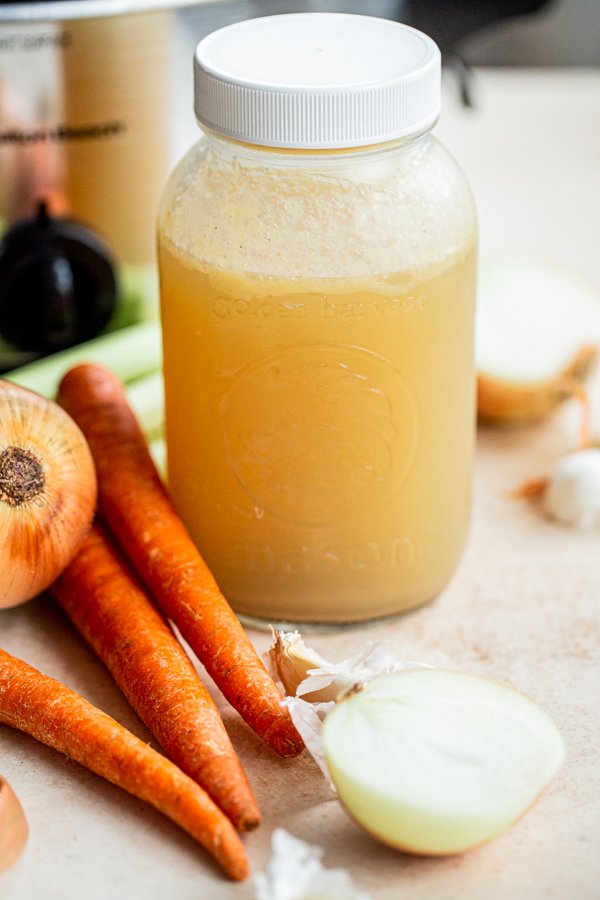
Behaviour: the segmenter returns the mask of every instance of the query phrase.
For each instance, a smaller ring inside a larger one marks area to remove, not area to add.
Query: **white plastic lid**
[[[243,21],[211,33],[198,44],[194,61],[195,83],[195,113],[200,125],[235,139],[264,146],[296,148],[342,148],[368,145],[401,138],[431,128],[440,114],[440,49],[427,35],[405,25],[372,16],[326,13],[308,13],[271,16]]]

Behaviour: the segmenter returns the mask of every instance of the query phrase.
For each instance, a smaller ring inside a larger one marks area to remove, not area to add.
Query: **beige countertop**
[[[534,505],[506,498],[506,492],[531,476],[542,474],[570,444],[569,409],[546,426],[506,432],[480,430],[478,441],[473,525],[467,550],[454,580],[434,603],[391,624],[313,635],[310,641],[323,654],[338,659],[361,648],[366,640],[388,639],[406,658],[440,662],[507,681],[533,697],[553,718],[567,742],[567,763],[536,806],[502,838],[464,856],[439,860],[411,858],[381,846],[357,828],[345,815],[307,755],[291,761],[278,760],[220,700],[226,723],[263,809],[263,826],[245,840],[254,871],[264,868],[273,827],[279,826],[324,849],[327,867],[348,867],[357,885],[375,898],[422,900],[592,900],[599,896],[600,758],[600,534],[578,534],[546,521]],[[446,110],[439,131],[469,174],[479,204],[483,254],[512,249],[562,260],[600,285],[599,209],[600,199],[600,71],[516,72],[482,72],[475,83],[479,109],[463,114],[456,105],[453,81],[447,85]],[[1,900],[106,900],[252,900],[253,886],[229,884],[191,840],[147,806],[23,735],[0,727],[0,772],[12,783],[26,811],[32,833],[24,856],[12,870],[0,876]],[[24,607],[0,613],[0,645],[71,686],[144,738],[150,738],[106,673],[48,600],[41,598]],[[259,650],[267,647],[266,635],[251,633]]]

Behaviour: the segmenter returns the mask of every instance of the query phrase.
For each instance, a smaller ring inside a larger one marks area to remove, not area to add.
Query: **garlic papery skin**
[[[51,584],[73,558],[91,525],[96,502],[96,474],[90,451],[81,431],[65,411],[53,402],[6,381],[0,382],[0,608],[11,607],[31,599]]]
[[[4,871],[14,864],[24,849],[28,836],[28,825],[21,804],[9,784],[0,775],[0,872]]]
[[[324,719],[322,737],[327,766],[341,802],[356,822],[382,842],[413,854],[442,855],[459,853],[479,845],[502,833],[532,805],[564,760],[563,740],[549,717],[528,698],[506,686],[476,676],[440,669],[417,669],[380,676],[340,701]]]
[[[343,869],[326,869],[321,862],[323,852],[320,848],[305,843],[281,828],[276,828],[272,835],[272,854],[267,866],[265,873],[257,873],[254,877],[256,891],[255,900],[370,900],[369,895],[355,887],[348,872]]]
[[[309,702],[300,697],[288,697],[284,699],[283,703],[289,711],[293,724],[300,735],[307,751],[316,763],[332,790],[335,790],[329,774],[324,754],[321,736],[323,719],[335,705],[335,701],[317,702]]]
[[[588,448],[573,452],[560,459],[553,471],[544,495],[544,507],[547,514],[552,518],[566,525],[583,530],[591,530],[600,528],[600,448]]]

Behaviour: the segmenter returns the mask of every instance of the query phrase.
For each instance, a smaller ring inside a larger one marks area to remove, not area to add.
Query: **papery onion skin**
[[[399,672],[376,679],[341,702],[326,716],[322,733],[327,766],[341,802],[353,819],[373,836],[387,845],[417,855],[442,856],[460,853],[480,845],[502,833],[531,807],[563,761],[564,745],[553,723],[532,701],[508,687],[473,675],[432,669]],[[400,727],[386,726],[386,716],[395,717],[391,704],[397,704]],[[385,696],[385,690],[391,683],[396,697]],[[384,696],[376,696],[383,687]]]
[[[28,825],[20,803],[9,784],[0,775],[0,872],[4,871],[14,864],[21,854],[27,841],[28,835]]]
[[[78,427],[66,412],[53,402],[4,380],[0,380],[0,460],[2,464],[3,480],[0,485],[0,608],[12,607],[30,600],[50,585],[74,557],[90,527],[95,510],[97,489],[95,467],[86,441]],[[9,476],[17,465],[32,466],[29,481],[22,491]]]

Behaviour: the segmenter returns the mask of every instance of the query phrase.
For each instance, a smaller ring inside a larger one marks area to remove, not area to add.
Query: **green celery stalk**
[[[157,469],[163,480],[166,482],[166,447],[164,439],[162,437],[153,439],[149,446],[150,452]]]
[[[159,370],[127,384],[126,389],[129,402],[148,440],[162,436],[164,417],[163,373]]]
[[[81,362],[94,362],[105,366],[117,374],[122,381],[126,383],[154,372],[160,368],[162,360],[160,329],[158,321],[151,321],[132,325],[28,364],[5,374],[2,377],[52,399],[56,395],[60,381],[70,368]]]

